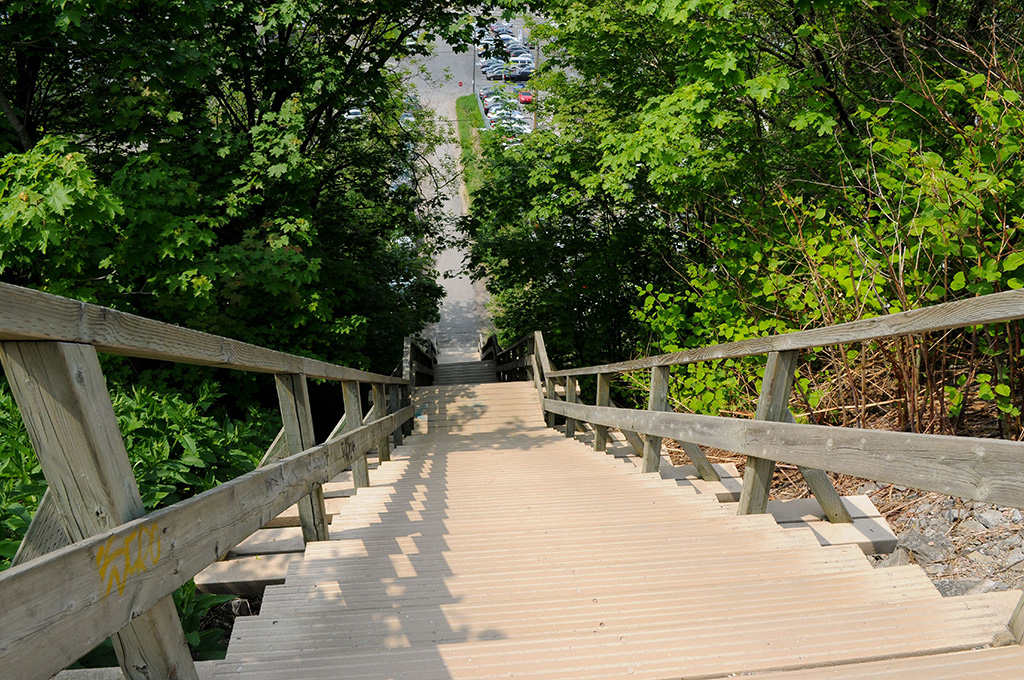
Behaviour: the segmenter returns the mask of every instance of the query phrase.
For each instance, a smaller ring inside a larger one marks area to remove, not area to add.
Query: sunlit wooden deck
[[[770,515],[736,516],[735,509],[676,480],[650,475],[545,426],[533,383],[432,386],[416,390],[417,432],[371,473],[371,487],[361,489],[332,520],[329,541],[309,543],[304,558],[291,564],[285,584],[268,587],[260,616],[237,619],[226,660],[216,666],[216,677],[277,678],[613,678],[721,677],[758,673],[797,678],[912,677],[1020,677],[1024,651],[1013,645],[1006,626],[1020,593],[1013,592],[943,599],[917,566],[873,569],[856,546],[822,546],[809,529],[782,529]]]

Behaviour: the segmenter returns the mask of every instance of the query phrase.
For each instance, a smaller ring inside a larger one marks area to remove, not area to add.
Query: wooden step
[[[331,540],[308,545],[304,558],[290,563],[284,584],[266,588],[261,616],[236,622],[227,659],[216,666],[218,678],[406,678],[415,680],[510,677],[576,680],[615,678],[724,677],[806,669],[813,674],[875,661],[923,658],[1008,643],[1006,623],[1020,594],[1012,592],[943,599],[919,566],[873,569],[857,544],[823,545],[817,532],[826,526],[812,501],[774,503],[773,514],[741,516],[686,469],[672,469],[666,476],[640,473],[630,452],[608,455],[541,425],[529,410],[480,401],[501,394],[499,385],[441,386],[416,393],[423,421],[434,426],[428,434],[414,434],[371,474],[371,486],[349,497],[331,525]],[[867,498],[844,500],[858,522],[881,520]],[[508,403],[537,403],[529,385]],[[738,479],[734,469],[718,467],[723,479]]]
[[[234,594],[242,596],[262,595],[268,585],[283,584],[290,564],[302,560],[302,553],[286,553],[250,556],[215,562],[195,576],[196,588],[203,592],[222,594]]]

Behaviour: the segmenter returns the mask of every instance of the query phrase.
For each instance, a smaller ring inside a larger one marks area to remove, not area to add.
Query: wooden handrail
[[[122,670],[130,680],[158,677],[197,678],[170,594],[288,507],[298,502],[304,540],[327,539],[326,515],[320,485],[351,466],[356,479],[366,468],[366,452],[376,446],[381,460],[388,460],[387,436],[396,436],[415,414],[408,402],[410,381],[317,361],[0,282],[0,357],[49,486],[11,569],[0,574],[0,652],[5,672],[19,678],[48,678],[113,634]],[[118,427],[96,351],[275,374],[284,426],[257,470],[180,503],[146,516]],[[327,443],[315,447],[306,380],[310,377],[342,381],[347,415]],[[371,383],[375,406],[367,424],[360,415],[359,382]],[[416,352],[432,363],[432,355],[417,346]]]
[[[561,377],[626,372],[664,366],[683,365],[704,361],[766,354],[775,351],[803,350],[848,342],[862,342],[898,336],[953,329],[968,326],[981,325],[1024,318],[1024,290],[1009,291],[821,328],[698,348],[633,360],[602,365],[553,371],[551,377]]]
[[[405,380],[293,355],[83,302],[0,282],[0,341],[55,341],[93,345],[98,351],[120,355],[275,374],[303,374],[310,378],[398,384],[406,384]]]
[[[0,573],[0,656],[4,661],[4,675],[24,680],[49,678],[84,654],[222,556],[232,547],[309,493],[313,484],[325,483],[345,469],[414,414],[411,406],[329,441],[236,478],[206,492]]]
[[[544,409],[558,414],[607,426],[631,429],[655,436],[693,442],[755,457],[826,470],[991,503],[1024,508],[1024,442],[811,425],[593,406],[546,399]]]

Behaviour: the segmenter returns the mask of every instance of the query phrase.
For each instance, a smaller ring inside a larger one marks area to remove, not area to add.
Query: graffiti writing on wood
[[[145,571],[158,563],[161,555],[160,533],[157,524],[142,527],[123,537],[112,537],[99,549],[96,559],[101,579],[106,585],[106,595],[109,595],[115,584],[119,595],[123,594],[127,578],[133,574]]]

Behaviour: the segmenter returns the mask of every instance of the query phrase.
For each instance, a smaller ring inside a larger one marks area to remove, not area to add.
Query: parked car
[[[518,101],[522,104],[527,104],[533,102],[533,95],[531,91],[525,90],[521,90],[518,94]]]
[[[361,109],[353,107],[348,110],[343,116],[347,120],[353,120],[358,119],[363,117],[363,113]]]
[[[518,69],[511,72],[507,72],[503,74],[504,80],[512,82],[524,82],[530,79],[535,72],[533,68],[527,68],[525,69]]]

